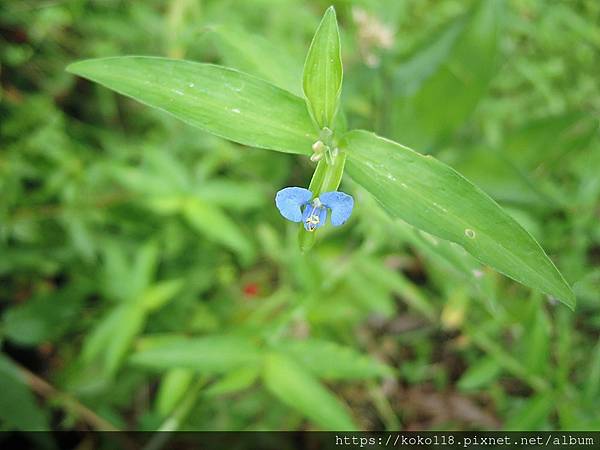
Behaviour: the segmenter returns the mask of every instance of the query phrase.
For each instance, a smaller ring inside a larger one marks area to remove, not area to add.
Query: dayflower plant
[[[390,215],[428,233],[459,244],[482,262],[519,282],[540,290],[574,308],[575,298],[568,284],[532,236],[484,192],[448,166],[429,155],[425,156],[397,143],[363,130],[345,130],[345,118],[339,103],[343,76],[339,33],[335,12],[332,6],[326,12],[311,43],[304,67],[301,98],[263,79],[227,67],[173,59],[132,56],[80,61],[69,66],[68,70],[156,108],[163,110],[202,130],[244,145],[305,156],[318,163],[308,188],[287,187],[276,194],[276,205],[285,219],[303,223],[300,233],[300,246],[306,251],[315,241],[316,231],[324,225],[329,210],[332,225],[339,226],[349,218],[354,204],[351,196],[338,191],[345,169],[355,182],[369,192]],[[488,17],[495,17],[489,8],[500,2],[476,2]],[[398,123],[399,131],[408,124]]]

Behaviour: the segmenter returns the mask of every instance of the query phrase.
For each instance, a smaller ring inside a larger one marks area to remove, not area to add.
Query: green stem
[[[44,398],[57,404],[63,409],[84,421],[98,431],[121,432],[114,425],[98,415],[81,403],[74,397],[58,390],[48,382],[15,361],[10,360],[18,369],[31,389]]]
[[[144,446],[143,450],[160,450],[165,446],[169,439],[171,433],[178,431],[194,406],[202,389],[206,383],[206,378],[199,378],[196,382],[190,389],[187,394],[187,395],[177,408],[161,425],[152,439]]]
[[[346,157],[346,153],[340,153],[335,159],[334,163],[330,166],[328,166],[323,179],[320,187],[316,194],[318,196],[325,192],[337,191],[342,178],[345,165]]]
[[[400,430],[402,426],[400,421],[382,390],[374,381],[368,381],[367,384],[368,392],[377,411],[385,426],[385,429],[389,431]]]

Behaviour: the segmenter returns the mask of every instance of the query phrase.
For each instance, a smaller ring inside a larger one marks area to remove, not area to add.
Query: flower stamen
[[[318,227],[320,223],[320,219],[318,213],[321,207],[322,209],[322,204],[319,198],[315,198],[311,203],[312,205],[312,209],[310,213],[305,222],[306,222],[308,231],[312,232]]]
[[[318,226],[320,222],[319,216],[311,213],[311,215],[306,219],[306,223],[308,227],[308,231],[313,232]]]

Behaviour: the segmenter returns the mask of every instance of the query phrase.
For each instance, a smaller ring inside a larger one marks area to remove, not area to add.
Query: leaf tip
[[[565,295],[557,299],[559,301],[565,305],[573,312],[575,311],[576,305],[576,297],[575,295],[569,287],[568,295]],[[555,297],[550,297],[553,298]]]
[[[332,5],[330,6],[329,6],[325,13],[321,22],[326,23],[326,21],[329,25],[334,27],[335,31],[338,35],[338,40],[339,38],[339,31],[336,11],[334,6]]]
[[[75,75],[83,76],[83,74],[86,64],[86,63],[91,60],[80,60],[82,61],[77,61],[73,62],[66,66],[65,71]]]
[[[77,66],[79,62],[74,62],[69,64],[65,67],[65,71],[71,73],[76,74],[77,72]]]

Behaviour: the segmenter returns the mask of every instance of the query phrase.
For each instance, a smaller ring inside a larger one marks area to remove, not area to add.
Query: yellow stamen
[[[311,214],[306,220],[306,222],[308,226],[308,230],[310,231],[314,231],[319,223],[320,223],[320,219],[317,215]]]

